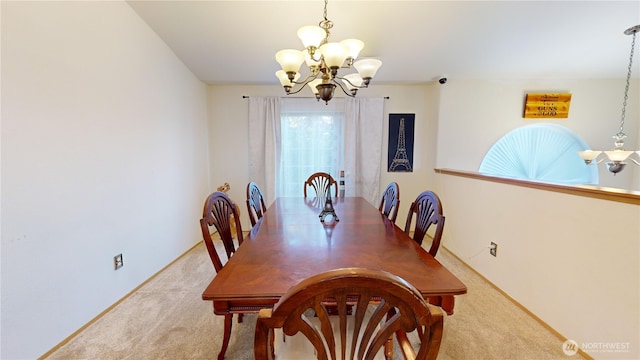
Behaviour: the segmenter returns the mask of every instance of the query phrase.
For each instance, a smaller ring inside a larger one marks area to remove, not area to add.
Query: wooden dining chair
[[[384,215],[391,221],[395,223],[398,213],[400,201],[399,187],[396,182],[390,182],[383,193],[379,206],[379,211]]]
[[[251,225],[254,226],[257,222],[263,215],[265,211],[266,213],[266,208],[263,195],[257,184],[254,182],[249,182],[247,186],[246,194],[247,198],[246,203]]]
[[[441,343],[444,320],[442,310],[427,303],[416,288],[399,277],[381,270],[358,268],[342,268],[311,276],[289,289],[271,309],[263,309],[259,312],[255,331],[254,358],[258,360],[272,359],[274,354],[279,359],[315,358],[320,359],[373,359],[375,355],[384,356],[385,346],[391,344],[392,336],[398,333],[399,348],[407,359],[436,359]],[[404,334],[423,326],[417,354]],[[325,302],[328,298],[335,299],[338,311],[337,316],[327,313]],[[279,329],[288,336],[286,342],[275,341],[274,329]],[[306,346],[293,349],[299,339]],[[354,306],[348,315],[349,305]]]
[[[338,197],[338,184],[336,180],[329,174],[324,172],[316,172],[307,179],[304,184],[304,197],[307,198],[307,188],[312,187],[315,191],[315,197],[323,197],[327,196],[327,191],[333,186],[335,190],[335,197]]]
[[[223,192],[215,192],[209,195],[205,201],[203,212],[203,217],[200,221],[203,239],[212,262],[216,273],[220,272],[224,265],[213,241],[211,235],[214,229],[219,234],[226,254],[225,264],[230,259],[237,248],[234,242],[234,233],[232,230],[232,224],[234,224],[238,247],[243,243],[243,235],[240,220],[239,207]],[[222,360],[228,346],[231,333],[232,323],[234,313],[238,313],[238,322],[242,322],[242,315],[245,309],[242,308],[236,309],[231,308],[224,319],[223,341],[222,348],[218,356],[218,360]]]
[[[404,230],[406,234],[410,235],[412,220],[415,214],[415,227],[412,239],[422,246],[423,238],[432,225],[436,226],[429,253],[435,257],[440,245],[442,235],[445,222],[445,217],[443,213],[441,202],[438,196],[433,191],[423,191],[410,206]]]
[[[411,205],[409,211],[404,232],[410,236],[412,218],[415,214],[416,221],[413,238],[421,246],[425,235],[432,225],[436,226],[429,252],[435,258],[440,245],[445,222],[441,202],[437,194],[431,191],[423,191]],[[425,299],[432,305],[448,308],[452,308],[454,299],[450,296],[435,296]],[[423,330],[418,327],[418,334]]]

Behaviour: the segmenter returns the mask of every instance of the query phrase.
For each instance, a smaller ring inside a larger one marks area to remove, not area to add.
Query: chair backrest
[[[304,184],[304,197],[307,198],[307,187],[309,186],[313,188],[316,193],[315,197],[322,197],[327,196],[327,191],[330,187],[334,186],[335,190],[334,197],[338,197],[338,184],[336,180],[329,174],[324,172],[316,172],[307,179]]]
[[[216,272],[222,270],[223,264],[212,240],[211,235],[212,231],[211,226],[215,227],[223,243],[228,260],[236,250],[233,237],[232,226],[232,220],[235,225],[235,231],[238,242],[238,246],[242,244],[243,240],[242,228],[241,227],[239,210],[236,204],[223,192],[215,192],[208,196],[205,202],[203,212],[203,217],[200,222],[203,238]]]
[[[258,186],[255,182],[250,182],[247,186],[246,194],[247,198],[246,203],[251,225],[254,226],[257,222],[263,215],[266,211],[266,207],[264,201],[262,193]]]
[[[398,213],[400,201],[399,187],[396,182],[390,182],[384,192],[380,201],[379,207],[379,211],[393,222],[395,223]]]
[[[420,327],[423,329],[420,347],[417,355],[409,353],[416,359],[436,359],[442,337],[443,315],[440,309],[427,303],[417,289],[401,278],[381,270],[357,268],[344,268],[333,270],[307,278],[287,291],[272,309],[264,309],[260,311],[256,324],[254,348],[254,357],[259,360],[270,359],[272,354],[273,329],[280,328],[286,336],[293,336],[299,332],[312,344],[318,359],[371,359],[384,348],[386,341],[397,331],[410,332]],[[338,315],[332,315],[327,309],[331,306]],[[328,304],[327,299],[331,299],[333,306]],[[350,309],[352,315],[347,314]]]
[[[410,206],[404,231],[408,234],[410,234],[413,215],[415,214],[416,222],[413,237],[414,241],[421,245],[424,237],[431,225],[435,224],[436,227],[429,253],[435,257],[439,247],[445,222],[445,217],[443,214],[442,206],[439,198],[433,191],[423,191]]]

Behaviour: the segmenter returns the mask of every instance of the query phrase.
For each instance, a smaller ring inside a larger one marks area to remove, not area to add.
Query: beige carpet
[[[215,273],[204,246],[200,244],[75,337],[52,353],[46,359],[216,359],[222,339],[223,317],[213,315],[211,303],[201,300],[201,293],[211,280]],[[454,257],[445,249],[440,249],[437,259],[468,286],[468,294],[456,297],[455,314],[445,319],[443,340],[439,356],[441,360],[450,359],[568,359],[562,350],[562,341]],[[253,330],[255,323],[255,315],[245,315],[243,323],[238,324],[235,316],[230,344],[225,358],[232,360],[252,359]],[[575,359],[582,358],[578,354],[570,358]]]

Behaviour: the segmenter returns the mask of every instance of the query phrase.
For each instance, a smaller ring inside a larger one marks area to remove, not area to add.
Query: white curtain
[[[380,197],[380,177],[381,171],[384,98],[350,98],[345,98],[344,168],[345,172],[345,196],[362,196],[376,207]],[[249,174],[251,181],[255,181],[262,189],[267,203],[271,204],[277,194],[276,189],[280,172],[281,138],[280,98],[274,97],[251,97],[249,103],[249,145],[250,167]]]
[[[344,149],[345,159],[345,196],[361,196],[377,207],[380,196],[380,183],[382,151],[382,142],[384,107],[384,98],[347,98],[345,104],[345,145]]]
[[[320,103],[314,98],[283,98],[281,102],[281,160],[282,166],[277,176],[276,191],[276,197],[287,196],[300,196],[302,192],[302,185],[311,174],[320,171],[330,173],[336,180],[339,174],[339,170],[343,168],[343,154],[345,110],[343,98],[334,99],[328,104]]]
[[[260,188],[265,198],[266,205],[269,206],[275,199],[275,185],[277,181],[276,175],[279,171],[280,161],[280,128],[281,124],[280,119],[280,97],[250,97],[249,102],[249,175],[250,181],[256,182]]]

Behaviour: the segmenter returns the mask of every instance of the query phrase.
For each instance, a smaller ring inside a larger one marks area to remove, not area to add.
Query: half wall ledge
[[[640,191],[634,191],[615,188],[601,187],[590,185],[578,185],[574,186],[546,183],[523,180],[486,175],[475,172],[437,168],[433,170],[439,174],[463,177],[518,186],[531,188],[548,191],[570,194],[574,195],[600,199],[637,205],[640,205]]]

